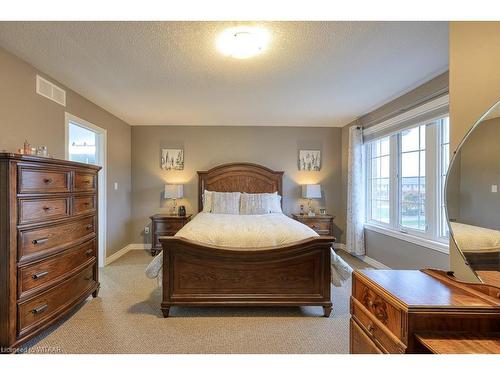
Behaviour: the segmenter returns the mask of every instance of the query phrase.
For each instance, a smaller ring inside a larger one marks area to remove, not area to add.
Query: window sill
[[[449,254],[449,245],[441,242],[435,241],[425,238],[420,237],[406,233],[400,232],[396,230],[387,228],[369,223],[365,223],[364,226],[365,229],[369,230],[389,236],[408,242],[424,247],[437,251],[442,253]]]

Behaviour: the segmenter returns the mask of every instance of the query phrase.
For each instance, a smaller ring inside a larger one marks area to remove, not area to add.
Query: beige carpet
[[[78,310],[55,327],[27,343],[24,348],[30,352],[47,353],[292,353],[348,353],[348,334],[350,282],[341,288],[332,288],[333,312],[330,318],[323,318],[321,307],[250,308],[228,307],[206,308],[171,308],[169,319],[163,319],[160,311],[161,292],[154,280],[146,279],[144,272],[145,268],[152,257],[144,251],[132,251],[100,271],[101,289],[99,298],[86,300]],[[365,268],[366,264],[344,253],[341,256],[356,268]]]

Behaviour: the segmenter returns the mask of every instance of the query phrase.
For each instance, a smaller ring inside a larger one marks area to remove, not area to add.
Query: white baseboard
[[[364,262],[376,268],[377,269],[391,269],[391,268],[380,262],[374,259],[367,256],[357,256],[357,258],[358,258]]]
[[[133,250],[151,250],[152,245],[151,244],[133,243],[128,245],[131,246]]]
[[[150,250],[151,248],[151,244],[129,244],[124,247],[118,251],[107,257],[106,257],[105,261],[105,265],[108,265],[126,254],[130,251],[133,250]]]
[[[376,260],[367,256],[359,256],[353,255],[362,261],[376,268],[377,269],[391,269],[391,268]],[[334,249],[342,250],[348,252],[346,253],[350,253],[346,250],[346,245],[342,243],[334,243]]]

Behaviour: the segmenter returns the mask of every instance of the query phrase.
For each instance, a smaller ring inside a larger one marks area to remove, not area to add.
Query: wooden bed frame
[[[264,248],[247,251],[232,248],[211,246],[179,237],[160,237],[163,249],[163,296],[161,307],[164,317],[168,317],[170,306],[296,306],[313,305],[322,306],[325,318],[330,315],[332,308],[330,292],[330,251],[335,238],[328,236],[321,236],[308,239],[284,246]],[[272,193],[277,192],[282,196],[282,180],[283,172],[277,172],[256,164],[244,163],[234,163],[218,166],[208,171],[198,172],[199,180],[199,212],[203,209],[202,195],[204,190],[225,192]]]

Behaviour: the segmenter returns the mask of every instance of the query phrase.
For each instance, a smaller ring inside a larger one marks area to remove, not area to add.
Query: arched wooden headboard
[[[204,190],[223,192],[269,193],[279,192],[277,193],[282,196],[282,180],[284,172],[280,171],[274,171],[266,167],[257,164],[247,163],[232,163],[218,166],[206,171],[198,171],[199,182],[198,185],[198,210],[200,213],[203,209],[203,194]]]

